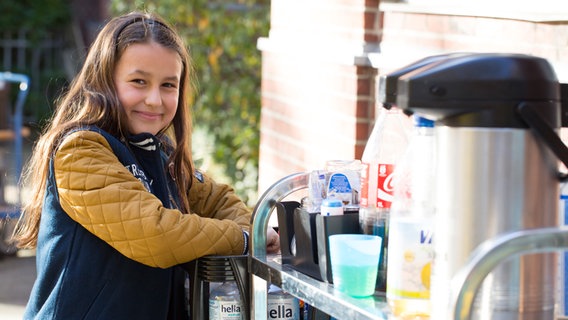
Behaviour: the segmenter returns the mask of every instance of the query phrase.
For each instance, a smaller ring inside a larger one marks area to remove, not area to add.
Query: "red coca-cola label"
[[[393,180],[394,177],[393,174],[395,166],[391,164],[379,164],[378,172],[377,195],[377,208],[383,208],[387,209],[391,207],[391,204],[393,200],[394,187]]]

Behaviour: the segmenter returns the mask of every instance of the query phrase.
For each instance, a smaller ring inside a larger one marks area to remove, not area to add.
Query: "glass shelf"
[[[361,319],[378,320],[391,319],[389,308],[385,299],[384,293],[378,292],[373,296],[366,298],[353,298],[335,289],[332,284],[320,281],[298,271],[287,265],[282,265],[280,255],[269,255],[265,258],[250,257],[250,262],[249,269],[253,275],[257,276],[270,283],[274,284],[310,305],[337,319]]]

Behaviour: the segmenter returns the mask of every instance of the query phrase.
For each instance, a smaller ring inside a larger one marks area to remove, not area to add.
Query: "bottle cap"
[[[329,199],[324,199],[321,204],[329,207],[342,207],[343,205],[342,201],[338,199],[334,198],[327,198]]]
[[[417,127],[434,127],[434,121],[431,120],[417,115],[415,113],[414,118],[414,125]]]
[[[327,198],[322,201],[321,208],[321,214],[325,216],[338,215],[343,215],[343,205],[342,201],[336,198]]]

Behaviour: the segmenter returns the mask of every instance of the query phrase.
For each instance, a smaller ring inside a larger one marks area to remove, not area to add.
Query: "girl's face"
[[[114,74],[114,82],[120,103],[124,109],[129,126],[130,134],[136,134],[147,132],[155,135],[170,124],[173,119],[177,109],[179,94],[179,88],[182,71],[182,63],[178,54],[173,50],[164,47],[154,42],[129,45],[122,54],[117,63]]]

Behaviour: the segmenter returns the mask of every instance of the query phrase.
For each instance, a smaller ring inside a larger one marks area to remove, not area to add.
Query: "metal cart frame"
[[[277,182],[262,195],[254,210],[252,219],[251,250],[248,268],[251,275],[251,319],[266,319],[267,311],[267,282],[273,283],[296,297],[338,319],[356,319],[383,320],[392,318],[389,308],[383,297],[376,295],[369,299],[355,299],[334,289],[333,285],[316,280],[281,263],[281,258],[277,255],[266,255],[266,232],[270,215],[275,204],[296,191],[307,188],[309,173],[297,173],[284,178]],[[451,306],[448,312],[448,319],[470,319],[475,295],[487,275],[501,262],[514,255],[568,250],[568,227],[562,227],[525,230],[511,233],[485,241],[473,252],[469,261],[455,277],[451,287]]]
[[[307,188],[309,173],[297,173],[284,178],[277,182],[262,195],[258,202],[253,214],[251,241],[251,253],[249,259],[249,271],[251,275],[251,319],[266,319],[267,311],[267,286],[268,282],[276,285],[300,299],[331,316],[340,319],[365,319],[374,320],[387,319],[390,313],[384,297],[378,296],[368,299],[356,299],[336,290],[331,284],[317,280],[282,264],[279,255],[267,255],[266,248],[266,232],[270,215],[275,204],[296,191]]]

